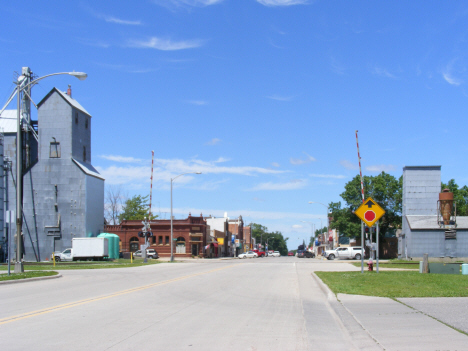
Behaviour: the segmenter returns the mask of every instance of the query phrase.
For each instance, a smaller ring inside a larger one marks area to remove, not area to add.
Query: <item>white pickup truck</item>
[[[323,255],[325,257],[329,260],[334,260],[335,258],[344,259],[355,259],[360,260],[363,253],[363,251],[361,247],[340,247],[333,250],[326,250]]]

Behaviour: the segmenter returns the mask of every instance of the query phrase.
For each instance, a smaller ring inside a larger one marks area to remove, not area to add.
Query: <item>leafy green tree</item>
[[[290,238],[284,238],[281,232],[275,231],[277,232],[268,232],[268,228],[259,224],[255,223],[250,223],[252,237],[255,238],[257,243],[261,242],[264,246],[268,241],[268,249],[271,250],[279,251],[281,255],[287,255],[288,251],[287,246],[287,240]]]
[[[387,173],[383,172],[376,176],[364,176],[363,179],[365,193],[365,197],[371,197],[385,210],[385,214],[380,220],[380,231],[381,235],[385,235],[388,230],[392,228],[396,229],[401,227],[402,191],[402,176],[398,179]],[[362,203],[360,176],[357,175],[345,185],[345,191],[340,195],[347,205],[343,208],[340,202],[329,204],[333,219],[331,223],[331,227],[338,228],[340,235],[351,236],[360,236],[360,219],[353,213]]]
[[[453,178],[446,184],[442,182],[441,187],[441,191],[447,188],[454,194],[454,199],[456,206],[457,216],[468,216],[468,188],[466,185],[460,188]]]
[[[136,195],[131,198],[126,200],[123,206],[122,212],[119,216],[119,221],[126,220],[142,220],[146,217],[149,217],[149,206],[148,202],[149,195],[146,196]],[[156,215],[151,218],[157,217]]]

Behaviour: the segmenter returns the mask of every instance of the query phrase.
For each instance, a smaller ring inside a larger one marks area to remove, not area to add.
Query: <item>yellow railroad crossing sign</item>
[[[385,213],[385,211],[370,197],[365,201],[364,201],[358,209],[354,213],[364,222],[365,222],[368,227],[372,227],[378,219],[379,220]]]

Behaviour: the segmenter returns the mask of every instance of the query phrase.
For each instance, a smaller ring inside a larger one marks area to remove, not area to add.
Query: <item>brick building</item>
[[[195,217],[190,215],[185,219],[173,219],[174,257],[189,257],[193,256],[204,255],[204,248],[206,245],[206,239],[208,231],[208,227],[205,220],[202,215]],[[121,243],[121,252],[134,252],[140,249],[140,245],[144,245],[144,238],[138,236],[138,232],[142,230],[143,225],[141,220],[124,220],[118,225],[109,225],[105,226],[105,232],[113,233],[119,236]],[[150,248],[156,250],[160,257],[170,257],[170,253],[171,219],[160,220],[156,219],[151,221],[151,232],[154,234],[149,239]]]

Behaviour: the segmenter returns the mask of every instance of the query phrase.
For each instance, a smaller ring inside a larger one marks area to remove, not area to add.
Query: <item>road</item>
[[[247,350],[251,351],[272,350],[381,350],[385,348],[356,321],[343,305],[331,298],[311,273],[316,270],[329,270],[354,271],[360,269],[345,262],[329,262],[317,259],[299,259],[295,257],[232,260],[197,260],[181,263],[168,263],[121,269],[61,271],[63,278],[0,286],[0,342],[3,350],[145,350]],[[445,328],[468,339],[465,335],[456,332],[441,324]]]

